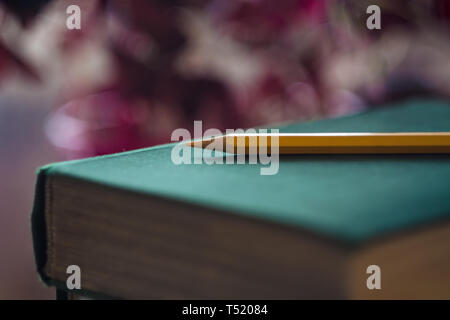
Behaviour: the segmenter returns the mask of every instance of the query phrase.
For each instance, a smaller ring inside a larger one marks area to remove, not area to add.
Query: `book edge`
[[[35,264],[38,273],[42,282],[49,286],[51,285],[51,279],[45,274],[44,270],[47,260],[47,230],[45,218],[45,189],[47,173],[51,166],[51,164],[38,169],[35,187],[35,194],[31,217],[31,231],[32,235]]]

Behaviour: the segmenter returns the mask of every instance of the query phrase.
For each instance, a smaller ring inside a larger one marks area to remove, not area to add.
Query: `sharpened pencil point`
[[[212,142],[214,140],[211,138],[206,138],[206,139],[190,141],[186,143],[186,146],[200,148],[204,148]]]

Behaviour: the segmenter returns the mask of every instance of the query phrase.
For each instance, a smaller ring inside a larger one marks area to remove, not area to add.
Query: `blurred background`
[[[203,128],[241,128],[338,116],[379,107],[387,103],[419,96],[447,99],[450,95],[450,2],[444,0],[390,1],[298,0],[83,0],[0,0],[0,180],[0,299],[54,299],[54,291],[41,284],[34,267],[29,218],[33,199],[36,168],[50,162],[117,152],[169,142],[172,131],[177,128],[192,128],[194,120],[203,120]],[[76,3],[81,9],[81,30],[70,30],[66,27],[67,7]],[[368,30],[366,8],[375,3],[381,8],[381,30]]]

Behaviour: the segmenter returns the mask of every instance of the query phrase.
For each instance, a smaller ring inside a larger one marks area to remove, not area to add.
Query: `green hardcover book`
[[[49,165],[39,169],[32,220],[34,245],[38,272],[44,281],[61,289],[66,288],[67,266],[76,264],[81,270],[81,294],[112,298],[234,299],[363,298],[450,298],[450,155],[319,155],[280,156],[278,173],[274,175],[260,175],[261,164],[174,164],[171,160],[172,144],[129,152]],[[290,125],[280,128],[280,132],[353,132],[450,131],[450,103],[421,100],[390,106],[351,116]],[[371,265],[378,265],[381,289],[370,285]]]

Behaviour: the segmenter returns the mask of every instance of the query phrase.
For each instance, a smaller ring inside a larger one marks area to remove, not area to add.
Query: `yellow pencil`
[[[234,153],[242,153],[251,154],[258,153],[261,147],[266,147],[268,152],[283,154],[366,154],[383,153],[396,154],[413,153],[417,154],[426,153],[450,153],[450,132],[399,132],[395,133],[295,133],[273,134],[234,134],[221,136],[188,142],[187,146],[212,149]],[[273,149],[270,147],[274,145]]]

